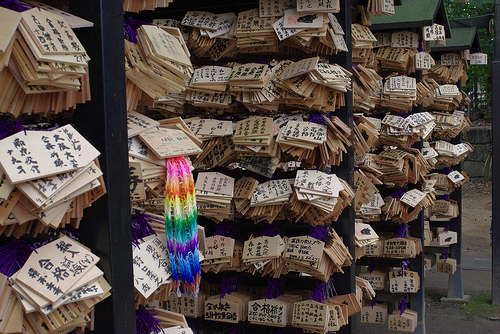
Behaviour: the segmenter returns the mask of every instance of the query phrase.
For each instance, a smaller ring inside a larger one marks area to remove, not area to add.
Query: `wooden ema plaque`
[[[319,329],[326,330],[329,314],[327,305],[311,300],[299,302],[294,303],[293,311],[292,324],[293,326],[298,327],[306,326],[310,327],[314,327]]]
[[[287,307],[287,303],[274,299],[261,299],[257,300],[249,301],[248,308],[248,321],[251,323],[264,325],[268,326],[279,327],[285,327],[288,323]]]
[[[95,266],[99,260],[99,258],[77,243],[71,238],[64,236],[38,249],[38,251],[32,253],[23,267],[18,272],[16,278],[16,282],[23,285],[23,287],[37,294],[41,297],[53,303],[70,290],[74,284]],[[41,277],[45,279],[38,279]]]
[[[388,256],[399,257],[408,257],[408,254],[411,254],[410,241],[404,238],[395,238],[391,239],[385,240],[384,245],[384,255]]]
[[[371,285],[374,290],[384,290],[387,283],[387,274],[383,272],[375,270],[371,272],[363,272],[358,275],[359,277],[364,279],[368,281]]]
[[[163,128],[155,128],[139,134],[140,139],[155,153],[158,158],[163,159],[182,156],[193,155],[202,153],[202,151],[183,131]]]
[[[387,305],[383,304],[377,304],[373,306],[364,306],[361,311],[360,313],[361,317],[361,322],[364,323],[369,323],[382,324],[386,323],[388,314],[387,307]]]
[[[217,298],[213,298],[205,301],[205,320],[209,320],[216,321],[232,323],[238,323],[240,320],[239,314],[240,312],[238,303],[234,302],[224,299]]]
[[[323,252],[324,246],[324,242],[309,236],[302,236],[298,237],[290,238],[288,242],[284,257],[287,258],[298,261],[302,261],[319,263],[321,259]]]
[[[412,271],[408,270],[397,270],[389,272],[389,288],[391,293],[416,293],[420,288],[420,278],[417,272]]]
[[[447,246],[452,244],[456,244],[458,241],[457,232],[451,231],[443,231],[438,234],[438,241],[440,246]]]
[[[417,313],[408,309],[406,309],[401,315],[399,310],[395,310],[392,314],[388,316],[388,329],[393,331],[410,332],[414,332],[416,328],[417,324]]]
[[[456,259],[448,258],[446,259],[442,259],[437,262],[437,271],[439,272],[446,273],[451,275],[455,273],[457,269],[457,263]]]
[[[157,290],[161,286],[171,282],[170,278],[172,273],[168,257],[167,244],[165,234],[158,234],[158,236],[154,235],[144,238],[144,242],[138,247],[134,247],[133,254],[134,286],[146,299]]]

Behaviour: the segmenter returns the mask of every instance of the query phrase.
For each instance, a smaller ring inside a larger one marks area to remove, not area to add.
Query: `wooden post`
[[[342,0],[340,3],[340,12],[337,17],[345,32],[346,42],[349,52],[342,52],[334,56],[330,57],[332,61],[350,71],[352,66],[352,50],[351,29],[351,0]],[[333,227],[343,239],[354,259],[355,257],[355,246],[354,241],[355,229],[354,220],[355,214],[354,209],[351,205],[344,210],[336,223],[333,223]],[[355,279],[356,265],[354,260],[351,266],[344,269],[345,274],[334,274],[335,286],[339,294],[347,294],[355,291]],[[354,153],[352,147],[348,147],[348,152],[344,160],[339,167],[332,166],[332,171],[353,186],[354,158]],[[352,128],[353,120],[353,96],[352,91],[348,91],[345,95],[345,106],[336,111],[336,115],[346,124]],[[342,327],[338,333],[356,333],[356,322],[354,316],[349,319],[349,324]]]
[[[420,277],[420,288],[418,292],[413,294],[409,294],[410,306],[411,310],[418,313],[417,326],[415,333],[424,334],[426,333],[425,322],[425,263],[424,259],[425,253],[423,251],[414,258],[410,260],[410,270],[417,272]],[[414,221],[408,223],[410,234],[413,237],[421,239],[422,245],[424,244],[424,212],[422,211]],[[416,70],[414,76],[416,79],[417,83],[423,80],[422,70]],[[415,143],[414,147],[422,151],[423,142],[422,141]],[[413,112],[423,112],[423,107],[421,103],[418,107],[414,107]],[[417,185],[418,189],[421,190],[422,185]],[[414,32],[419,32],[415,28]]]
[[[123,7],[122,1],[91,0],[89,1],[71,1],[71,12],[93,22],[95,27],[75,30],[79,38],[85,46],[91,60],[89,65],[92,100],[78,107],[75,113],[75,127],[101,152],[100,161],[108,194],[86,210],[81,230],[81,241],[92,249],[101,259],[99,265],[112,287],[112,296],[96,306],[94,315],[95,327],[94,333],[136,334],[132,254],[132,231],[130,217],[128,146],[126,122],[126,106],[123,28]]]
[[[492,210],[492,304],[500,304],[500,205],[493,205]],[[492,64],[492,87],[493,95],[492,130],[500,124],[500,38],[495,38],[495,59]],[[492,157],[493,171],[500,169],[500,131],[492,131]],[[500,198],[500,173],[494,173],[492,177],[492,199],[493,203]],[[497,37],[500,36],[500,0],[495,0],[495,33]]]
[[[457,201],[459,212],[458,216],[450,220],[450,229],[457,233],[458,242],[450,246],[450,257],[457,260],[457,269],[455,273],[449,276],[448,285],[448,291],[447,298],[460,300],[464,299],[461,262],[462,248],[462,213],[463,215],[462,206],[462,187],[459,187],[452,192],[450,196],[451,199]],[[452,144],[457,144],[462,142],[462,136],[460,132],[457,137],[452,140]],[[463,170],[463,163],[460,163],[453,168],[461,173]],[[462,86],[461,79],[458,83],[459,90]]]

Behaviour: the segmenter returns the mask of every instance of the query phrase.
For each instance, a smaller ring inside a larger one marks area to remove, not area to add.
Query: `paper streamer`
[[[201,276],[199,260],[199,243],[197,231],[197,213],[194,182],[188,161],[183,157],[166,159],[166,185],[165,208],[165,223],[167,244],[169,253],[169,258],[171,263],[173,284],[172,283],[172,290],[178,297],[182,292],[195,298],[197,298]]]

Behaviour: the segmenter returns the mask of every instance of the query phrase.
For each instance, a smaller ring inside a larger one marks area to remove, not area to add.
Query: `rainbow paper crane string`
[[[197,215],[194,182],[188,161],[184,157],[168,158],[166,164],[166,188],[165,211],[165,221],[167,244],[169,252],[169,258],[171,263],[173,284],[172,289],[179,297],[182,292],[197,299],[200,284],[199,244],[197,232]]]

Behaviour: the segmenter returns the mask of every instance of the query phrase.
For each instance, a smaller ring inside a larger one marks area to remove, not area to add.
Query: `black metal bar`
[[[348,206],[343,212],[336,223],[332,223],[334,228],[347,246],[354,259],[355,259],[355,250],[354,237],[355,233],[354,218],[355,215],[353,206]],[[345,274],[338,274],[334,275],[336,289],[339,294],[346,294],[355,292],[355,275],[356,271],[355,262],[353,259],[352,266],[343,269]],[[345,32],[347,48],[352,50],[351,29],[351,0],[342,0],[340,3],[340,12],[337,17]],[[343,157],[343,161],[339,167],[335,168],[332,167],[332,171],[353,186],[354,156],[352,148],[349,148],[348,153]],[[345,123],[351,128],[353,123],[353,98],[352,91],[348,91],[345,96],[345,106],[341,108],[335,114]],[[330,61],[338,64],[350,71],[352,66],[352,51],[341,53],[330,57]],[[342,327],[338,333],[356,333],[356,322],[354,316],[349,319],[349,324]]]
[[[420,289],[415,293],[409,294],[411,310],[418,313],[417,326],[415,333],[424,334],[426,333],[425,320],[425,263],[424,259],[425,253],[423,251],[414,258],[410,260],[410,270],[417,272],[420,278]],[[421,212],[416,220],[410,223],[410,236],[420,238],[423,246],[424,241],[424,225],[423,223],[424,219],[423,212]]]
[[[91,0],[89,1],[71,1],[71,12],[93,22],[95,27],[78,29],[77,33],[91,59],[89,67],[90,72],[92,101],[78,107],[75,113],[75,124],[78,130],[101,152],[100,161],[108,194],[86,210],[81,230],[81,241],[88,246],[101,258],[100,265],[112,287],[112,296],[95,307],[95,333],[136,334],[132,258],[132,235],[130,217],[128,155],[126,117],[126,106],[122,1]]]
[[[166,8],[158,8],[153,11],[147,10],[136,13],[131,13],[127,12],[125,16],[130,16],[137,19],[148,21],[153,19],[174,18],[181,21],[187,11],[208,11],[212,13],[239,12],[259,7],[259,2],[255,0],[237,1],[230,2],[215,0],[191,0],[189,1],[174,1]]]
[[[417,326],[415,333],[424,334],[426,333],[425,322],[425,263],[424,259],[425,255],[424,250],[414,258],[410,260],[410,270],[417,272],[420,277],[420,288],[418,292],[410,295],[410,309],[418,313]],[[411,236],[421,239],[422,246],[424,243],[424,214],[423,210],[415,221],[409,222],[410,232]],[[417,82],[419,82],[423,80],[422,70],[416,70],[413,76],[415,77]],[[423,112],[423,107],[421,104],[416,107],[414,107],[413,112]],[[421,150],[423,145],[422,140],[414,146],[420,150]],[[417,185],[418,189],[421,190],[421,185]],[[412,30],[418,33],[417,29]]]
[[[493,205],[492,208],[492,304],[500,304],[500,205]],[[492,128],[500,124],[500,114],[497,109],[500,108],[500,38],[495,38],[495,60],[492,64],[492,79],[493,103]],[[497,171],[500,167],[500,131],[492,131],[492,169]],[[493,203],[500,198],[500,174],[493,172],[492,181],[492,201]],[[500,0],[495,0],[495,32],[496,36],[500,36]]]
[[[491,15],[487,14],[489,15],[485,15],[463,18],[453,19],[449,20],[451,28],[473,27],[474,26],[478,29],[488,29],[491,18]]]
[[[457,233],[457,243],[450,246],[449,256],[457,261],[457,268],[455,273],[449,276],[448,285],[448,293],[446,297],[456,299],[464,299],[462,275],[461,259],[462,251],[462,213],[462,188],[460,187],[450,194],[450,199],[457,201],[459,212],[458,216],[450,220],[450,230]],[[452,141],[453,144],[457,144],[462,142],[462,136],[460,132]],[[453,168],[461,173],[463,170],[463,164],[461,162]],[[460,78],[458,85],[460,91],[462,87],[462,82]]]
[[[456,299],[464,299],[461,262],[462,246],[462,189],[461,187],[455,190],[450,196],[450,199],[457,201],[459,209],[459,214],[457,217],[450,220],[450,231],[453,231],[457,233],[457,243],[449,246],[449,257],[455,259],[457,262],[457,269],[455,273],[449,276],[448,285],[448,293],[446,297]],[[462,163],[461,163],[453,168],[462,173]]]

